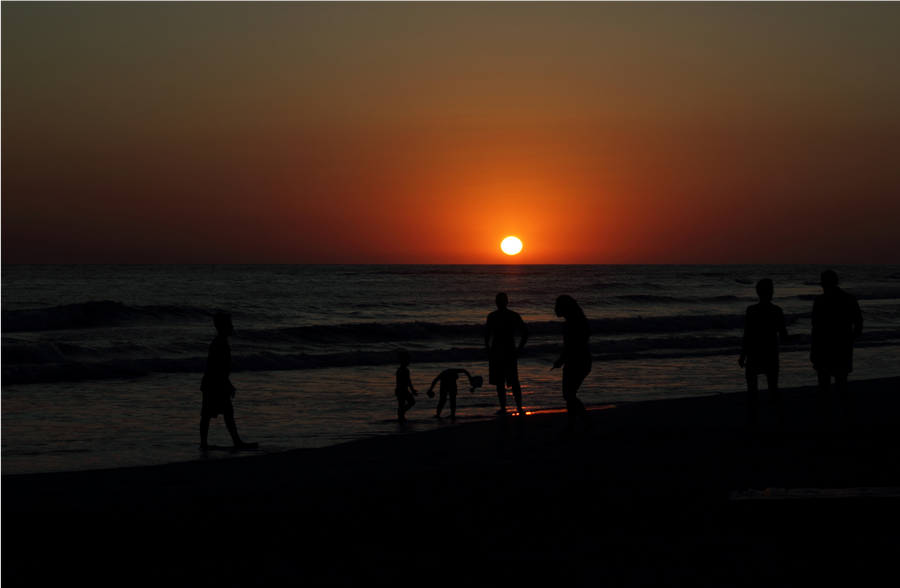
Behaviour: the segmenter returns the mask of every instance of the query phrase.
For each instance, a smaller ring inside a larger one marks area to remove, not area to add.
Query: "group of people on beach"
[[[816,298],[813,308],[811,361],[817,373],[821,418],[825,427],[829,421],[830,389],[832,377],[843,403],[848,424],[853,420],[852,401],[847,381],[852,368],[852,345],[862,332],[862,315],[856,298],[840,289],[837,274],[829,269],[821,274],[823,293]],[[788,343],[799,337],[788,335],[783,310],[772,303],[775,288],[771,279],[759,280],[755,288],[761,302],[748,307],[739,363],[746,373],[751,428],[756,428],[758,409],[758,376],[764,374],[778,414],[779,426],[785,427],[784,405],[778,389],[779,362],[777,337]],[[555,302],[555,315],[565,319],[563,327],[563,353],[550,370],[562,368],[562,391],[567,411],[567,424],[560,436],[568,437],[576,435],[576,423],[579,418],[584,425],[580,435],[585,435],[597,425],[577,396],[578,389],[591,370],[591,356],[589,347],[590,325],[584,313],[572,296],[560,295]],[[501,414],[506,414],[507,387],[511,389],[520,416],[525,416],[516,360],[529,338],[529,330],[520,315],[508,308],[508,295],[502,292],[495,297],[497,309],[488,315],[483,335],[489,363],[489,384],[496,386]],[[201,383],[203,397],[201,413],[201,448],[206,448],[210,419],[222,414],[236,449],[255,448],[259,444],[243,442],[238,435],[231,401],[235,389],[230,380],[230,348],[226,339],[233,331],[231,316],[219,312],[213,319],[218,335],[210,346],[206,372]],[[436,375],[426,393],[431,399],[435,396],[434,389],[439,383],[439,397],[435,416],[439,418],[448,400],[451,417],[455,417],[459,375],[466,375],[471,393],[483,385],[483,378],[460,368],[449,368]],[[415,405],[417,393],[412,383],[409,369],[410,355],[405,350],[399,354],[395,393],[398,403],[398,421],[406,422],[405,414]]]
[[[507,388],[511,389],[519,415],[524,417],[521,388],[518,375],[517,360],[529,337],[529,330],[520,315],[508,308],[509,299],[506,293],[501,292],[494,297],[498,309],[489,314],[485,325],[484,340],[489,363],[489,384],[496,386],[499,403],[499,415],[507,414]],[[563,295],[556,298],[555,315],[566,319],[563,329],[564,350],[551,369],[563,368],[563,396],[566,402],[568,419],[567,426],[562,435],[574,435],[577,417],[584,421],[584,435],[597,425],[576,395],[579,387],[591,370],[591,357],[588,342],[590,330],[588,321],[583,311],[571,296]],[[440,396],[435,416],[439,418],[447,399],[450,403],[450,417],[455,417],[458,376],[463,373],[468,377],[470,393],[483,384],[483,377],[473,376],[465,369],[446,369],[436,376],[427,392],[429,398],[434,396],[433,387],[440,382]],[[406,422],[405,413],[414,406],[417,393],[411,381],[409,370],[410,356],[405,350],[399,354],[400,366],[397,370],[395,394],[398,402],[398,419],[400,423]],[[520,336],[518,346],[515,339],[517,330]]]
[[[820,281],[823,293],[816,298],[813,305],[810,359],[818,377],[818,393],[822,427],[827,429],[830,418],[830,385],[833,378],[844,408],[845,420],[848,426],[853,423],[854,413],[848,382],[848,374],[852,372],[852,345],[862,332],[863,322],[861,311],[857,300],[838,286],[838,275],[833,271],[827,270],[821,274]],[[777,334],[786,344],[800,337],[788,335],[783,310],[771,302],[774,294],[773,280],[764,279],[757,282],[756,289],[760,303],[748,307],[739,365],[744,368],[748,387],[748,403],[751,429],[756,429],[758,410],[758,376],[765,373],[769,393],[776,408],[780,429],[786,426],[784,404],[778,389],[779,364]]]

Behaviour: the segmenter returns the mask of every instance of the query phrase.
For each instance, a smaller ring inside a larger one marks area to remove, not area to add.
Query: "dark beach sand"
[[[833,402],[834,433],[817,433],[818,415],[814,387],[785,390],[790,428],[785,434],[774,430],[774,408],[765,401],[760,408],[764,430],[753,435],[746,430],[746,394],[625,404],[592,413],[601,425],[591,437],[581,442],[559,442],[554,435],[564,424],[565,414],[545,414],[450,426],[431,432],[366,439],[332,447],[242,458],[109,470],[2,477],[2,579],[17,587],[59,580],[97,583],[268,582],[281,580],[312,585],[355,585],[385,582],[562,584],[764,586],[878,579],[896,558],[900,500],[893,498],[728,501],[728,491],[769,488],[900,487],[897,452],[900,378],[852,382],[859,425],[852,431],[843,430],[841,403]],[[425,409],[413,409],[412,418],[428,419]]]

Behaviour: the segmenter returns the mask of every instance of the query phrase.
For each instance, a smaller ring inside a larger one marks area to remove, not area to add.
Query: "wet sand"
[[[721,586],[795,584],[799,582],[877,579],[893,561],[897,549],[898,499],[877,497],[729,501],[730,491],[812,488],[900,487],[898,410],[900,406],[900,378],[851,382],[857,413],[857,427],[845,429],[841,404],[832,399],[832,432],[821,432],[814,387],[785,390],[789,429],[779,433],[765,390],[761,391],[761,432],[747,432],[746,394],[633,403],[591,412],[600,425],[585,441],[561,441],[554,434],[564,426],[565,413],[542,414],[455,425],[423,433],[373,438],[335,446],[236,459],[203,461],[137,468],[2,477],[3,580],[17,585],[81,579],[101,584],[117,582],[287,581],[340,585],[402,580],[433,583],[506,581],[628,585],[686,583]]]

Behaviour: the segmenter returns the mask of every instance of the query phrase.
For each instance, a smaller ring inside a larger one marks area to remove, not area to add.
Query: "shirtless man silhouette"
[[[779,428],[785,429],[785,412],[781,396],[778,389],[779,365],[779,351],[776,336],[780,336],[785,343],[795,341],[799,336],[788,334],[784,314],[781,308],[773,304],[774,286],[771,279],[765,278],[756,283],[756,289],[760,302],[747,308],[745,326],[739,365],[746,370],[746,379],[748,387],[748,403],[751,431],[757,428],[758,400],[758,375],[765,374],[769,392],[777,411]]]
[[[489,384],[496,384],[500,408],[498,414],[506,414],[506,386],[511,386],[519,415],[524,417],[521,398],[521,390],[517,370],[517,356],[523,349],[529,336],[529,331],[519,314],[508,309],[508,294],[500,292],[496,296],[497,310],[489,314],[486,324],[484,338],[489,360]],[[515,336],[517,328],[522,336],[517,348],[515,342]]]

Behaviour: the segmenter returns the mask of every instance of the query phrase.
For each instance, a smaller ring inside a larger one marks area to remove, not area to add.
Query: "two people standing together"
[[[830,418],[830,387],[832,376],[843,404],[847,426],[852,425],[854,416],[852,402],[847,380],[852,370],[852,345],[862,332],[863,318],[856,298],[840,289],[836,272],[828,270],[821,274],[820,281],[823,293],[814,300],[812,316],[812,339],[810,359],[818,376],[818,392],[822,427],[827,429]],[[780,429],[785,427],[785,410],[778,386],[779,367],[777,334],[784,342],[793,342],[799,335],[788,335],[784,315],[780,307],[773,304],[774,286],[771,279],[762,279],[755,286],[761,303],[748,307],[739,365],[746,370],[748,389],[748,402],[751,429],[756,429],[758,409],[757,392],[759,375],[765,374],[769,392],[777,411]]]
[[[508,295],[501,292],[496,295],[497,310],[489,314],[485,327],[484,340],[489,359],[489,383],[496,386],[501,414],[506,414],[506,386],[511,388],[519,414],[523,415],[521,386],[518,378],[517,357],[524,347],[529,337],[529,330],[519,314],[508,309]],[[577,418],[581,418],[585,425],[584,434],[596,426],[583,404],[576,396],[578,389],[591,370],[591,357],[588,342],[590,330],[588,321],[583,311],[571,296],[563,295],[557,298],[555,306],[555,316],[565,319],[563,330],[564,349],[562,355],[550,370],[563,368],[563,396],[567,406],[567,425],[562,435],[574,435]],[[514,343],[517,329],[520,334],[519,344]]]

